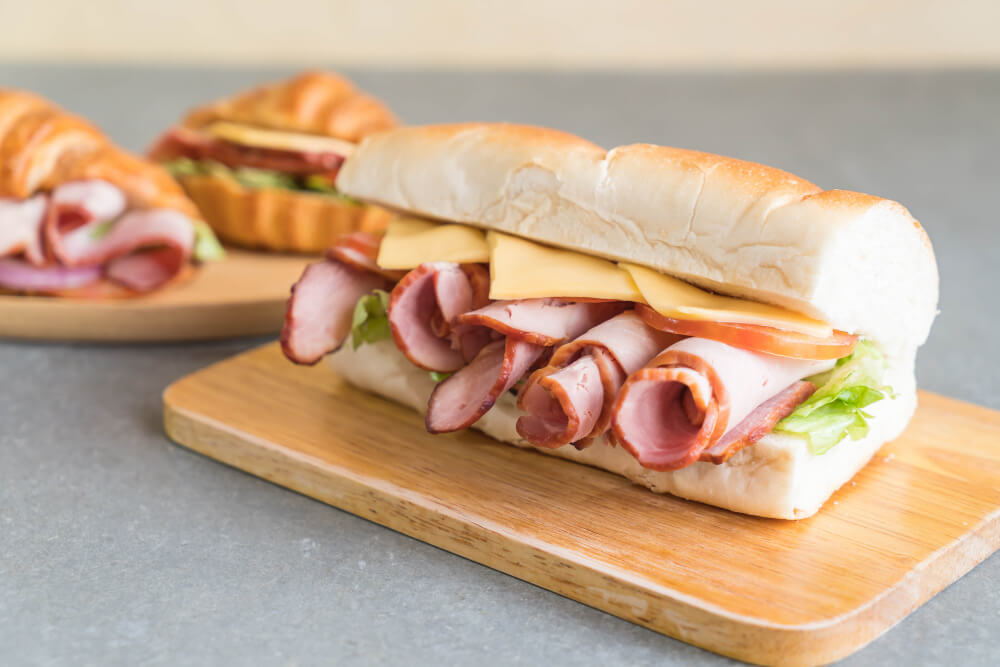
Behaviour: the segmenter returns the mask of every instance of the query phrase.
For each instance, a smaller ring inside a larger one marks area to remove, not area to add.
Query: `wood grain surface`
[[[12,295],[0,295],[0,336],[25,339],[122,342],[127,341],[182,341],[269,334],[280,331],[290,287],[298,278],[307,262],[314,258],[297,255],[270,254],[229,249],[225,261],[204,264],[190,281],[139,298],[111,300],[90,300]]]
[[[647,491],[609,473],[501,444],[472,431],[443,436],[428,435],[418,414],[350,387],[327,367],[299,368],[285,361],[275,343],[211,366],[174,383],[163,393],[166,432],[179,443],[241,469],[455,553],[689,643],[753,663],[781,665],[817,665],[843,657],[875,638],[1000,547],[1000,413],[924,392],[915,418],[903,437],[888,445],[813,518],[795,522],[751,517]]]

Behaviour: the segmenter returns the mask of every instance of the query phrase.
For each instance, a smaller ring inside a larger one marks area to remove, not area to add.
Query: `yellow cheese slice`
[[[489,261],[489,250],[484,233],[477,228],[456,224],[442,224],[414,218],[401,217],[390,221],[380,246],[377,262],[380,267],[388,269],[412,269],[424,262],[443,261],[462,263],[484,263]]]
[[[646,302],[655,310],[664,316],[679,319],[751,324],[760,325],[799,332],[818,337],[825,337],[832,334],[832,329],[828,324],[780,307],[748,300],[718,295],[645,267],[624,263],[620,263],[621,267],[631,275]]]
[[[491,283],[490,297],[494,299],[511,299],[557,297],[601,298],[642,302],[642,296],[629,274],[619,269],[614,262],[576,252],[548,247],[515,237],[491,231],[486,235],[490,245]]]
[[[208,134],[239,145],[271,149],[310,153],[333,153],[345,157],[351,154],[355,148],[355,144],[337,138],[265,129],[235,123],[219,121],[214,123],[207,128]]]

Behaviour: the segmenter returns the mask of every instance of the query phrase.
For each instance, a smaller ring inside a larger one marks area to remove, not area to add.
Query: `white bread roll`
[[[350,196],[427,217],[470,224],[600,256],[645,265],[719,292],[776,304],[828,322],[836,328],[875,339],[895,365],[910,365],[917,346],[925,341],[937,307],[938,279],[933,250],[923,229],[900,204],[872,196],[839,190],[825,191],[793,175],[766,166],[698,152],[646,145],[623,146],[608,152],[580,138],[553,130],[504,124],[464,124],[394,129],[368,137],[345,163],[337,179],[337,188]]]
[[[782,434],[769,434],[720,465],[699,461],[681,470],[662,472],[645,469],[623,448],[610,446],[601,441],[579,451],[570,445],[539,451],[610,471],[658,493],[666,493],[747,514],[784,519],[800,519],[813,515],[834,491],[850,480],[871,458],[882,444],[895,438],[902,432],[913,413],[916,401],[912,369],[902,368],[885,378],[897,391],[896,399],[887,398],[866,407],[871,415],[869,435],[858,441],[846,439],[821,456],[811,455],[803,438]],[[351,384],[425,414],[434,384],[428,373],[411,364],[390,340],[360,346],[356,351],[349,343],[328,359],[332,367]],[[489,412],[472,427],[498,440],[523,448],[536,449],[516,433],[515,422],[522,412],[517,408],[514,397],[507,392]]]

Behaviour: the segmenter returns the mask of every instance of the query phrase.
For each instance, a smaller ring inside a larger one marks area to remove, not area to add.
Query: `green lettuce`
[[[867,419],[872,417],[863,409],[893,393],[891,388],[882,384],[886,366],[884,355],[869,342],[863,340],[858,342],[852,355],[838,361],[833,369],[806,379],[818,387],[817,391],[793,412],[777,424],[774,430],[805,437],[812,455],[822,455],[849,435],[853,441],[865,437],[869,429]]]
[[[363,344],[368,343],[374,343],[391,338],[391,333],[388,321],[389,294],[385,291],[377,289],[372,292],[360,298],[356,304],[353,315],[351,333],[352,344],[355,350]]]
[[[195,229],[195,242],[193,252],[194,258],[200,262],[224,260],[225,255],[225,251],[212,230],[204,221],[198,220],[193,221]]]
[[[451,376],[454,372],[444,372],[430,371],[429,375],[433,382],[439,383],[445,380]]]
[[[97,224],[90,230],[89,235],[91,239],[96,241],[102,239],[108,235],[114,226],[115,220],[106,220]]]
[[[245,167],[227,170],[230,176],[243,186],[252,189],[277,188],[296,189],[295,179],[290,175],[277,171]]]
[[[163,162],[163,166],[175,177],[202,175],[213,175],[234,180],[243,186],[251,189],[278,188],[318,194],[335,197],[349,203],[361,203],[339,192],[329,178],[319,175],[308,175],[299,177],[279,171],[246,167],[231,168],[217,162],[209,160],[198,161],[182,157]]]
[[[198,175],[204,173],[204,171],[199,163],[186,157],[180,157],[162,163],[162,165],[169,173],[175,177],[190,175]]]
[[[327,177],[320,175],[307,175],[302,179],[300,187],[303,189],[322,194],[335,197],[342,200],[347,203],[360,204],[358,200],[352,198],[340,192],[335,186],[332,180]]]

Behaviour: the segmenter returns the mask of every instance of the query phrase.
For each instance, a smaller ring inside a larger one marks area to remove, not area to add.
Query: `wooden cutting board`
[[[286,362],[274,343],[204,369],[174,383],[164,394],[166,432],[176,441],[211,457],[429,543],[686,642],[752,663],[813,666],[844,657],[872,640],[1000,547],[1000,413],[923,391],[917,415],[905,434],[887,447],[815,517],[797,522],[749,517],[647,491],[609,473],[498,443],[472,431],[443,436],[428,435],[418,414],[350,387],[325,365],[305,369]]]
[[[298,278],[306,264],[316,258],[228,249],[225,261],[204,264],[190,281],[139,298],[100,301],[63,298],[0,295],[0,337],[28,339],[90,341],[179,341],[270,334],[280,331],[290,287]]]

